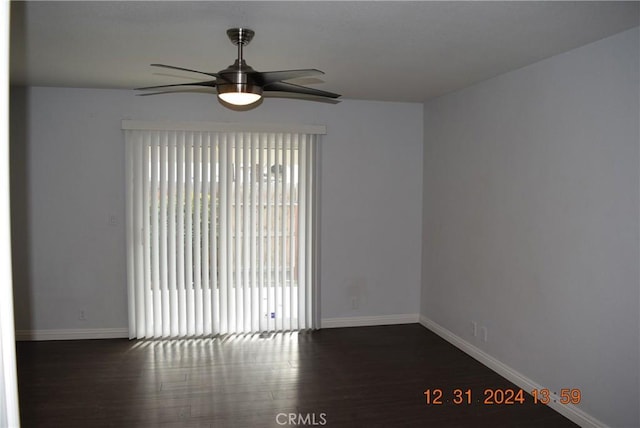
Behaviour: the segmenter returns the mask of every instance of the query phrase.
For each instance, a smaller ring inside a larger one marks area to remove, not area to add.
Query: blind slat
[[[210,143],[210,159],[211,181],[210,216],[211,214],[210,235],[210,245],[211,293],[212,329],[213,334],[220,334],[220,311],[216,310],[219,306],[218,269],[218,254],[217,250],[218,244],[218,237],[217,226],[218,212],[217,208],[219,175],[218,172],[218,136],[216,133]]]
[[[241,279],[241,230],[241,209],[240,205],[241,197],[241,184],[240,180],[241,174],[241,169],[240,167],[242,150],[242,140],[234,133],[233,138],[235,170],[234,171],[234,198],[233,202],[234,216],[234,225],[232,229],[234,238],[234,265],[233,263],[234,280],[233,284],[235,293],[235,327],[237,332],[243,332],[244,323],[243,304],[243,293]]]
[[[210,185],[211,181],[210,166],[210,137],[208,133],[202,136],[202,197],[201,206],[202,212],[201,216],[202,220],[201,235],[202,248],[201,263],[201,287],[203,288],[202,307],[202,319],[203,329],[202,334],[208,335],[212,334],[211,297],[209,254],[210,248],[210,239],[209,228],[210,224],[209,209]]]
[[[159,201],[160,205],[159,212],[159,230],[160,252],[159,262],[160,274],[159,280],[160,294],[161,301],[160,302],[162,317],[161,325],[162,327],[162,337],[170,337],[170,304],[168,290],[168,270],[169,268],[167,247],[168,243],[167,228],[168,190],[168,155],[167,151],[168,139],[167,133],[161,133],[159,140]]]
[[[264,212],[264,198],[265,190],[263,173],[264,169],[265,146],[266,134],[260,134],[258,140],[258,169],[257,173],[259,174],[258,195],[258,255],[259,277],[258,284],[259,288],[258,293],[258,317],[259,331],[264,331],[268,330],[267,325],[267,320],[262,314],[266,314],[265,291],[264,293],[265,283],[264,279],[265,271],[265,244],[264,223],[265,219]]]
[[[297,287],[294,287],[294,278],[296,266],[295,247],[295,233],[294,229],[295,225],[295,212],[297,209],[297,200],[295,192],[295,170],[294,166],[295,155],[294,148],[297,148],[299,144],[298,138],[298,134],[294,134],[291,143],[291,148],[287,153],[290,163],[290,168],[288,169],[289,183],[289,187],[288,194],[290,199],[287,219],[288,225],[287,224],[288,232],[287,237],[289,246],[288,251],[288,263],[289,303],[288,307],[290,312],[289,323],[289,330],[297,330]]]
[[[290,330],[290,321],[291,317],[290,306],[290,302],[286,300],[289,296],[287,288],[290,284],[288,282],[288,274],[289,266],[287,258],[287,253],[288,245],[287,238],[288,234],[287,227],[287,217],[290,206],[287,201],[287,194],[288,184],[287,179],[289,168],[287,156],[290,149],[290,134],[285,134],[283,139],[282,160],[282,179],[281,202],[281,264],[279,269],[282,273],[282,277],[280,290],[282,294],[281,301],[282,302],[281,313],[281,330]]]
[[[176,184],[177,188],[177,205],[176,210],[177,220],[176,253],[177,267],[176,271],[177,281],[178,315],[178,326],[179,336],[183,337],[187,335],[186,295],[185,250],[185,216],[186,194],[185,164],[186,136],[184,132],[177,133],[177,144],[176,149],[177,159],[176,172],[177,180]]]
[[[220,246],[222,250],[220,254],[220,333],[224,334],[229,331],[229,309],[230,299],[227,284],[229,283],[228,266],[228,257],[229,251],[227,227],[228,221],[229,191],[228,182],[229,156],[227,146],[227,136],[223,134],[220,149],[220,213]]]
[[[193,169],[193,155],[194,137],[193,133],[187,133],[187,143],[185,149],[185,179],[186,183],[185,196],[185,203],[184,207],[185,213],[185,283],[186,310],[185,313],[187,325],[187,335],[191,336],[195,334],[195,315],[194,294],[193,285],[194,287],[193,250],[193,201],[194,197],[193,190],[193,177],[194,173]]]
[[[251,165],[249,157],[249,140],[245,134],[242,134],[243,141],[242,152],[243,159],[242,166],[242,194],[243,198],[242,203],[242,214],[243,218],[242,237],[243,250],[242,255],[242,267],[243,297],[243,332],[251,332],[251,289],[249,281],[249,269],[251,269],[250,260],[249,220],[250,210],[249,202],[250,190],[249,169]]]
[[[195,335],[203,335],[202,280],[201,272],[202,270],[202,250],[203,246],[201,233],[202,225],[202,186],[203,182],[202,171],[202,137],[201,133],[196,133],[194,138],[193,157],[194,178],[193,203],[193,230],[192,234],[193,252],[193,260],[194,272],[193,279],[194,283],[193,288],[194,311],[193,318]]]
[[[170,132],[168,138],[168,204],[168,282],[169,304],[169,336],[176,338],[179,334],[178,304],[177,281],[177,262],[176,258],[177,252],[177,224],[176,215],[177,185],[176,132]]]
[[[271,331],[275,330],[275,296],[273,284],[274,284],[275,271],[274,267],[275,259],[275,236],[272,236],[275,230],[274,226],[274,208],[275,178],[272,168],[275,158],[274,152],[275,144],[275,135],[270,133],[268,141],[267,181],[267,199],[266,203],[267,219],[266,231],[267,239],[267,261],[266,265],[267,273],[267,282],[266,286],[267,292],[267,321],[268,323],[267,330]]]

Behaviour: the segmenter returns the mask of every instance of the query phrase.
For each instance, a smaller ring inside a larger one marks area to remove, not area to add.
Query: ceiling
[[[344,98],[395,101],[423,101],[608,36],[640,24],[640,2],[288,2],[90,2],[11,2],[11,84],[24,85],[131,89],[135,87],[202,80],[197,75],[153,68],[149,63],[162,63],[215,72],[232,64],[237,50],[226,37],[227,28],[241,26],[253,29],[257,35],[245,51],[246,62],[259,71],[305,68],[319,68],[327,73],[317,78],[297,81],[309,86],[343,94]]]

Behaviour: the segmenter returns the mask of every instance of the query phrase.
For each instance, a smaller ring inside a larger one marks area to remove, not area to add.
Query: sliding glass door
[[[129,309],[131,337],[181,337],[296,330],[314,328],[315,228],[315,191],[316,179],[315,154],[318,136],[314,133],[146,129],[127,129],[126,133],[127,147],[127,185]]]

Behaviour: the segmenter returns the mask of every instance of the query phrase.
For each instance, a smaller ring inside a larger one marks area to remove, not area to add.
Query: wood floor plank
[[[477,402],[485,388],[519,389],[508,381],[418,324],[410,325],[332,329],[296,334],[282,333],[265,340],[252,336],[156,341],[100,340],[44,342],[18,342],[17,350],[22,427],[119,427],[170,427],[241,428],[280,427],[290,416],[304,418],[295,421],[330,427],[470,427],[489,426],[512,427],[576,427],[573,423],[546,406],[533,404],[530,396],[523,405],[487,405]],[[428,387],[451,391],[457,388],[470,389],[475,396],[472,404],[426,405],[424,391]]]

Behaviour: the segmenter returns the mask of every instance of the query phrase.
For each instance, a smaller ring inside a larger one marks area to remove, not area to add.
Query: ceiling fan
[[[163,64],[151,64],[151,66],[191,72],[209,76],[216,79],[198,82],[163,85],[138,88],[135,90],[153,90],[170,88],[195,86],[215,88],[220,99],[229,104],[241,106],[252,104],[261,99],[264,92],[280,93],[284,95],[291,94],[297,94],[309,99],[336,99],[342,95],[316,89],[285,82],[287,80],[303,77],[324,74],[321,70],[313,69],[286,70],[261,72],[254,70],[243,58],[243,48],[250,43],[255,33],[251,29],[243,28],[233,28],[226,31],[232,43],[238,47],[238,57],[232,65],[216,73],[212,73]],[[155,92],[141,95],[151,95],[159,93]]]

